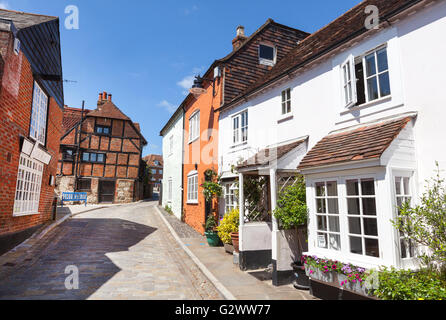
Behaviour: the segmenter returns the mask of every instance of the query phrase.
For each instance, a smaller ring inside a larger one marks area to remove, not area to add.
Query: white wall
[[[175,120],[163,137],[163,159],[164,163],[163,180],[163,195],[162,204],[164,208],[167,204],[172,210],[177,218],[181,220],[182,194],[182,172],[183,150],[183,114],[180,114]],[[172,179],[172,201],[169,200],[169,179]],[[173,149],[170,153],[170,139],[173,135]]]

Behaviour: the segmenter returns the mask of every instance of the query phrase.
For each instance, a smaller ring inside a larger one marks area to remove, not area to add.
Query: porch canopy
[[[290,141],[263,149],[237,166],[237,170],[239,174],[239,195],[240,225],[239,229],[240,267],[245,270],[265,267],[271,264],[271,256],[274,262],[277,254],[275,234],[278,230],[278,223],[271,213],[275,210],[278,192],[282,186],[293,181],[297,174],[297,166],[307,151],[308,136]],[[245,185],[248,181],[244,178],[252,179],[250,185],[262,190],[254,197],[250,197],[250,192],[244,190]]]

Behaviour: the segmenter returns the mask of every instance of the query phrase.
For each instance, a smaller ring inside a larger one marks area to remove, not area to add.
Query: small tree
[[[400,216],[393,222],[396,228],[403,233],[405,237],[411,239],[420,245],[428,248],[428,252],[418,256],[425,265],[438,267],[445,271],[446,267],[446,187],[444,183],[444,179],[441,179],[439,167],[437,162],[437,176],[428,181],[427,191],[423,194],[419,205],[411,207],[409,203],[405,203],[400,209]]]

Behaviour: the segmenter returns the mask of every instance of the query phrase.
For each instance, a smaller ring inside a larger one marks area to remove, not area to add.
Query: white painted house
[[[299,172],[305,175],[307,183],[307,201],[310,211],[308,252],[312,254],[368,267],[389,266],[414,267],[413,250],[405,239],[401,239],[390,221],[397,215],[396,205],[409,198],[414,204],[422,193],[426,180],[434,175],[435,161],[439,162],[441,168],[446,169],[446,152],[444,140],[446,136],[446,92],[442,77],[446,68],[444,35],[446,31],[446,1],[433,1],[371,0],[363,2],[325,27],[304,40],[263,79],[220,111],[219,135],[220,173],[224,176],[235,176],[232,167],[239,165],[238,180],[253,174],[269,176],[271,209],[275,209],[277,192],[276,176]],[[274,267],[273,281],[277,284],[281,274],[290,273],[290,250],[276,222],[247,224],[241,216],[240,238],[241,266],[250,267],[250,259],[266,261],[269,255]],[[377,29],[366,29],[364,25],[367,15],[364,9],[371,3],[379,8],[380,23]],[[242,115],[247,118],[245,140],[240,142],[236,118]],[[245,203],[242,196],[238,203]]]
[[[162,205],[165,209],[166,206],[170,207],[175,216],[180,220],[182,217],[182,198],[183,190],[182,181],[183,174],[182,170],[183,152],[183,130],[184,112],[180,107],[171,118],[161,132],[161,136],[163,137],[163,160],[164,162],[162,188]]]

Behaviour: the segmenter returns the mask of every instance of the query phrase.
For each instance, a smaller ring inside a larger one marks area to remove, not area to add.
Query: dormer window
[[[276,50],[274,46],[264,44],[260,44],[259,47],[259,63],[265,65],[269,66],[273,66],[275,64],[276,58]]]

